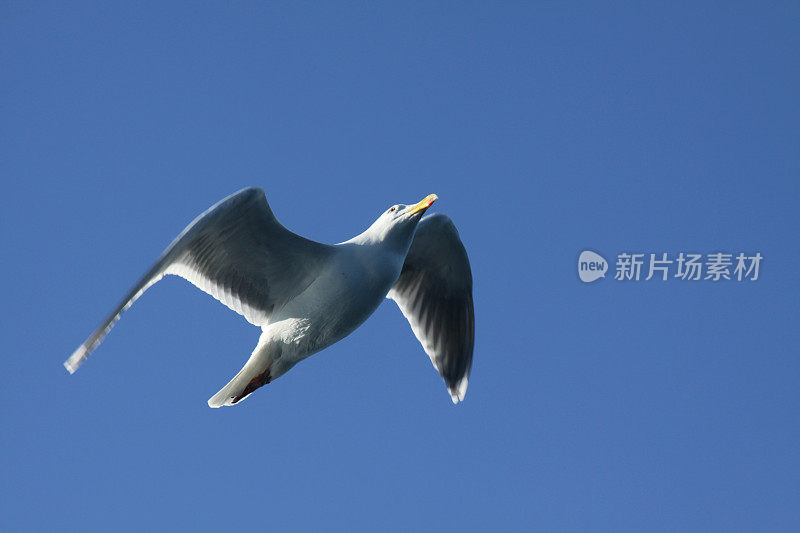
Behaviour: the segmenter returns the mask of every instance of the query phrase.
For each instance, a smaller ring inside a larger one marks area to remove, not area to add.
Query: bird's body
[[[452,223],[441,214],[426,219],[438,219],[424,225],[435,229],[445,248],[457,244],[457,251],[432,270],[457,271],[453,294],[444,294],[444,298],[412,297],[404,309],[402,277],[419,293],[430,271],[408,262],[421,214],[437,199],[432,195],[413,207],[393,206],[361,235],[335,246],[316,243],[293,234],[276,221],[262,191],[250,187],[217,203],[188,226],[116,309],[85,343],[64,363],[72,373],[98,345],[116,320],[146,289],[166,274],[182,276],[263,329],[258,344],[242,370],[207,403],[213,407],[235,404],[261,386],[283,375],[300,361],[338,341],[359,327],[387,296],[395,298],[445,380],[454,402],[463,399],[472,355],[473,324],[471,286],[468,260]],[[433,322],[450,330],[427,335],[420,331]],[[462,310],[436,311],[449,300]],[[416,302],[422,323],[409,317]],[[449,358],[443,369],[439,366]]]
[[[273,313],[268,324],[263,326],[258,345],[243,369],[231,382],[209,401],[211,406],[231,405],[246,396],[257,383],[264,384],[281,376],[299,362],[337,342],[357,329],[378,307],[399,275],[402,265],[402,257],[398,260],[395,254],[387,254],[378,247],[363,247],[355,245],[343,245],[336,247],[328,265],[307,289]],[[239,396],[234,392],[241,389]],[[250,384],[257,377],[257,382]]]

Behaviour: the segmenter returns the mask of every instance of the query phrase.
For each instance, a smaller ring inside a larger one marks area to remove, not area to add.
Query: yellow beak
[[[407,208],[404,214],[413,214],[418,212],[423,211],[430,207],[439,197],[435,194],[430,194],[418,203],[416,205],[410,206]]]

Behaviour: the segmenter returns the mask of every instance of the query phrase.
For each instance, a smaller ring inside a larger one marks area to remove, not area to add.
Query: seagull
[[[258,343],[243,367],[227,385],[207,401],[210,407],[232,406],[290,370],[297,363],[346,337],[362,324],[386,297],[395,301],[445,383],[454,405],[464,399],[470,374],[474,342],[474,315],[471,271],[466,251],[451,219],[442,214],[422,215],[439,198],[433,193],[412,206],[400,204],[389,207],[361,234],[335,246],[316,242],[293,233],[277,221],[262,189],[249,187],[222,199],[190,223],[87,340],[63,363],[72,375],[104,338],[118,319],[146,290],[166,275],[179,275],[262,329]]]

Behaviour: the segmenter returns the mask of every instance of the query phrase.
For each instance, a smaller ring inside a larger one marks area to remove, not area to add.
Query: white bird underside
[[[419,218],[435,199],[435,194],[402,211],[397,205],[385,213],[364,233],[340,245],[327,245],[308,240],[284,228],[274,216],[261,189],[248,188],[227,197],[199,216],[181,233],[115,309],[63,365],[72,374],[101,342],[121,314],[150,287],[167,274],[179,275],[262,329],[260,341],[242,370],[222,390],[209,400],[209,406],[233,405],[263,385],[285,373],[299,361],[343,338],[359,326],[373,312],[384,296],[395,300],[444,381],[454,403],[464,399],[471,365],[474,340],[474,320],[471,273],[468,259],[455,227],[448,217],[440,214]]]

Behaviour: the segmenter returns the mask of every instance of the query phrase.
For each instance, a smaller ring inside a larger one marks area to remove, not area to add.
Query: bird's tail
[[[208,400],[209,407],[216,408],[224,406],[233,406],[248,396],[257,389],[269,383],[284,372],[277,371],[279,366],[274,364],[280,359],[282,351],[281,345],[268,339],[263,333],[259,343],[245,365],[228,384]]]
[[[208,401],[209,407],[215,408],[234,405],[248,396],[257,389],[271,381],[270,373],[268,368],[260,372],[253,370],[246,365],[228,384],[212,397]]]

